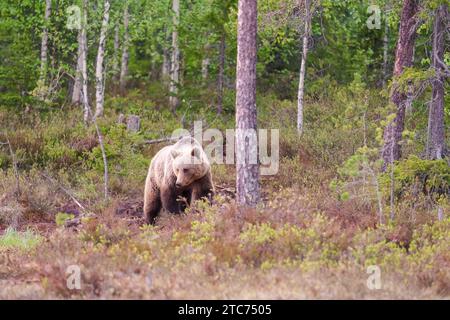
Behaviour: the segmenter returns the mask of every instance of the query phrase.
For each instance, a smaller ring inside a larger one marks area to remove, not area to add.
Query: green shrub
[[[8,228],[2,236],[0,236],[0,252],[4,249],[17,249],[25,251],[31,250],[41,243],[43,239],[40,235],[38,235],[29,229],[23,232],[19,232],[12,228]]]

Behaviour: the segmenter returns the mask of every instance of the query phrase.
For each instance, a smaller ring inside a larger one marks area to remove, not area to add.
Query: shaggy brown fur
[[[175,214],[183,212],[187,206],[199,199],[205,197],[211,200],[214,190],[209,161],[200,144],[194,138],[186,137],[180,140],[172,146],[168,146],[160,150],[151,161],[146,181],[144,196],[144,213],[147,223],[154,224],[156,218],[161,208]]]

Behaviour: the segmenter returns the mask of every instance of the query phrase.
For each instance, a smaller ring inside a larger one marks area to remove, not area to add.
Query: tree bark
[[[121,73],[120,71],[119,89],[121,94],[124,95],[126,91],[126,84],[128,73],[128,66],[129,54],[128,50],[129,44],[129,12],[128,3],[126,3],[124,9],[124,15],[123,19],[124,27],[124,37],[122,46]]]
[[[203,83],[207,83],[208,76],[209,76],[210,56],[210,47],[211,47],[209,43],[206,43],[204,46],[202,63],[201,66],[201,71]],[[208,37],[208,34],[205,36]]]
[[[163,52],[163,57],[162,70],[161,74],[162,76],[162,80],[165,81],[169,78],[171,66],[170,68],[170,53],[168,49],[164,47]]]
[[[165,27],[164,32],[165,40],[162,45],[163,47],[163,53],[162,51],[163,56],[163,60],[161,74],[161,80],[165,83],[167,83],[170,78],[171,66],[171,53],[169,48],[168,47],[169,42],[170,44],[171,38],[171,37],[166,28]]]
[[[305,12],[305,24],[304,28],[305,28],[303,36],[303,41],[302,58],[299,76],[298,97],[298,104],[297,127],[298,132],[300,135],[303,133],[304,119],[303,121],[304,103],[304,87],[306,68],[306,63],[308,51],[308,44],[310,29],[310,22],[311,18],[310,9],[310,0],[304,0]]]
[[[82,44],[83,46],[82,38],[82,34],[81,29],[78,33],[77,41],[78,43],[77,61],[76,70],[73,89],[72,96],[72,104],[77,105],[81,103],[82,99],[82,76],[81,72],[82,66]]]
[[[171,73],[170,90],[169,104],[174,112],[179,104],[178,96],[179,74],[180,64],[179,57],[178,32],[178,26],[179,22],[180,12],[179,0],[172,0],[173,20],[172,43],[172,50]]]
[[[218,81],[217,88],[218,92],[217,111],[218,114],[221,114],[223,109],[223,100],[224,78],[225,60],[226,48],[226,44],[225,33],[224,30],[221,36],[219,48],[219,64]]]
[[[110,0],[104,0],[104,14],[100,32],[99,45],[97,54],[96,69],[96,109],[94,117],[96,118],[103,115],[104,109],[104,65],[103,67],[105,52],[106,37],[108,26],[109,20]]]
[[[118,23],[115,27],[114,34],[114,42],[113,46],[114,50],[113,56],[112,63],[113,81],[116,82],[119,80],[119,71],[120,73],[119,66],[119,62],[120,56],[119,52],[120,48],[120,28]]]
[[[417,14],[419,10],[418,0],[404,0],[397,45],[396,52],[393,76],[394,80],[401,75],[406,67],[412,66],[412,62],[417,26]],[[400,144],[399,143],[402,137],[402,133],[404,128],[405,110],[405,105],[407,101],[407,94],[399,90],[398,86],[394,83],[390,99],[392,103],[396,106],[396,118],[388,124],[384,131],[384,143],[381,154],[384,161],[383,170],[385,170],[387,166],[400,158],[401,154]]]
[[[83,0],[83,13],[81,29],[81,68],[82,90],[82,98],[84,109],[84,121],[86,125],[89,122],[90,112],[89,100],[88,95],[88,82],[87,59],[87,18],[88,4],[88,0]]]
[[[258,150],[256,133],[257,125],[256,94],[256,70],[257,48],[256,38],[257,36],[257,0],[239,0],[238,5],[238,29],[237,52],[236,107],[236,156],[237,160],[236,167],[236,196],[238,204],[249,206],[256,206],[260,198],[259,191],[259,165],[257,157]],[[256,157],[256,161],[250,161]]]
[[[207,56],[203,58],[202,63],[202,71],[201,69],[202,78],[204,81],[205,83],[208,78],[209,72],[210,58]]]
[[[45,12],[44,17],[44,25],[41,42],[41,55],[40,76],[39,81],[40,79],[40,85],[45,85],[46,81],[48,62],[48,25],[51,13],[52,1],[53,0],[46,0]]]
[[[434,25],[433,42],[433,54],[432,65],[435,70],[436,75],[432,83],[432,101],[429,108],[428,136],[427,141],[427,159],[441,159],[445,153],[445,134],[444,111],[444,90],[445,80],[443,67],[441,63],[444,59],[444,53],[445,49],[444,45],[445,31],[448,21],[448,9],[446,5],[442,3],[436,10]]]
[[[383,59],[382,88],[386,88],[388,76],[388,60],[389,44],[389,40],[388,36],[389,32],[389,26],[387,16],[387,7],[386,5],[385,12],[385,22],[384,20],[385,25],[383,39]]]

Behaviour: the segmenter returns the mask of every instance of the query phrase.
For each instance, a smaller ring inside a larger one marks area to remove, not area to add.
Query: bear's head
[[[176,187],[181,189],[190,185],[195,181],[205,176],[209,169],[209,163],[204,159],[202,150],[198,147],[194,147],[186,148],[182,150],[178,150],[174,149],[171,152],[172,160],[173,158],[172,165],[173,171],[176,177]]]

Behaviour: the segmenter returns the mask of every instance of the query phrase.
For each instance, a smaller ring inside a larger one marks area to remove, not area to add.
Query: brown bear
[[[163,208],[169,212],[176,214],[183,212],[185,208],[196,200],[206,197],[210,202],[214,193],[214,186],[212,180],[211,170],[209,161],[202,147],[198,141],[191,137],[183,137],[178,142],[173,145],[165,147],[158,152],[151,161],[146,181],[144,196],[144,213],[147,223],[154,224],[156,218],[161,208]]]

